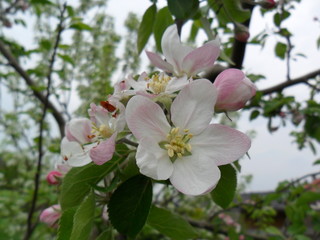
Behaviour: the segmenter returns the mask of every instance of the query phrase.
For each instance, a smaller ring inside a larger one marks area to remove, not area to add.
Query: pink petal
[[[188,75],[189,76],[193,76],[200,72],[204,71],[209,68],[213,66],[214,63],[218,57],[220,53],[219,41],[215,40],[213,40],[198,48],[194,50],[184,57],[182,64],[182,68]]]
[[[97,146],[92,148],[90,151],[90,156],[93,162],[98,165],[101,165],[108,161],[112,158],[115,151],[115,140],[117,135],[115,132],[110,138],[104,141],[100,142]]]
[[[199,136],[194,136],[190,141],[193,151],[199,151],[214,160],[217,165],[223,165],[228,164],[242,157],[249,149],[251,145],[251,141],[249,137],[243,133],[237,130],[223,125],[217,124],[210,124]]]
[[[149,59],[153,65],[161,69],[166,72],[173,72],[173,68],[172,65],[165,61],[158,55],[152,52],[146,51],[146,53]]]
[[[217,95],[216,89],[210,81],[205,79],[201,79],[194,81],[183,88],[173,102],[171,108],[171,119],[175,126],[184,129],[189,129],[191,134],[198,134],[206,128],[209,124],[212,119],[214,110],[213,110]]]
[[[163,111],[160,106],[147,98],[142,96],[133,96],[128,103],[126,109],[126,117],[127,123],[129,128],[137,139],[140,140],[145,137],[153,138],[158,142],[165,140],[166,136],[170,129],[170,126],[165,116]]]
[[[137,164],[139,168],[141,173],[147,176],[157,180],[164,180],[168,179],[171,175],[173,170],[173,164],[169,158],[166,150],[160,148],[157,142],[150,138],[145,138],[140,141],[138,148],[136,156]]]
[[[175,188],[181,192],[188,195],[199,195],[204,194],[208,192],[215,187],[220,178],[220,171],[216,164],[214,160],[206,156],[199,152],[192,151],[192,155],[187,157],[179,158],[174,162],[174,170],[171,177],[170,176],[170,181]]]
[[[183,74],[182,63],[183,60],[185,56],[193,50],[193,48],[181,44],[176,25],[172,25],[167,28],[162,37],[161,45],[162,47],[162,51],[168,63],[169,63],[174,66],[175,72],[178,76],[179,75]]]

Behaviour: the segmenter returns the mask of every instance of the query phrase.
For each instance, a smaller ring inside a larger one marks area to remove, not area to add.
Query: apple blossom
[[[201,47],[194,49],[188,46],[181,44],[176,25],[170,25],[165,31],[162,37],[161,45],[165,60],[164,60],[158,55],[152,52],[146,51],[148,57],[152,64],[166,72],[171,73],[175,76],[180,77],[186,75],[190,77],[194,76],[200,72],[204,71],[213,66],[213,64],[218,57],[220,52],[219,41],[217,40],[213,40],[206,43]]]
[[[171,94],[175,92],[180,90],[192,81],[192,79],[188,79],[187,76],[179,77],[181,78],[172,77],[162,72],[158,74],[153,74],[150,78],[144,71],[136,81],[130,75],[128,78],[128,82],[134,90],[136,94],[143,95],[149,97],[154,97],[160,95],[167,94]]]
[[[220,73],[215,80],[214,85],[218,91],[218,95],[217,102],[214,108],[218,111],[236,111],[244,107],[247,101],[251,99],[256,93],[256,88],[254,84],[245,76],[243,72],[237,69],[227,69]]]
[[[57,204],[45,209],[41,212],[40,217],[39,217],[41,222],[45,223],[49,226],[55,228],[58,226],[58,221],[61,216],[61,209],[60,205]]]
[[[128,102],[126,110],[126,117],[128,126],[139,143],[136,155],[136,161],[141,173],[156,180],[164,180],[169,179],[173,186],[182,193],[190,195],[199,195],[207,192],[214,188],[220,177],[220,171],[218,166],[230,163],[244,155],[250,147],[250,139],[244,134],[234,129],[218,124],[210,124],[212,119],[214,106],[217,96],[217,91],[214,85],[208,80],[203,79],[194,81],[183,88],[172,103],[170,111],[170,121],[168,121],[161,107],[150,99],[143,96],[135,96]]]
[[[103,106],[96,106],[95,104],[91,104],[88,112],[91,120],[83,118],[77,119],[72,119],[66,126],[66,137],[62,139],[61,148],[61,153],[65,161],[71,166],[83,166],[93,161],[95,164],[100,165],[110,160],[114,154],[116,141],[117,133],[123,130],[125,126],[124,107],[120,102],[113,104],[106,101],[101,103]]]

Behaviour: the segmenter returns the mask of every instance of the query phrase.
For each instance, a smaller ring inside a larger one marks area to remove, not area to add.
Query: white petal
[[[251,145],[251,141],[249,137],[243,133],[237,130],[223,125],[217,124],[212,124],[199,135],[193,137],[190,141],[193,151],[199,151],[211,158],[214,159],[217,165],[223,165],[228,164],[238,159],[244,155],[249,149]]]
[[[162,37],[161,45],[162,47],[162,51],[168,63],[172,64],[173,65],[175,70],[176,70],[176,74],[180,75],[182,72],[182,62],[185,56],[193,50],[191,47],[182,45],[179,37],[176,25],[172,25],[167,28]]]
[[[216,89],[211,82],[205,79],[200,79],[195,81],[194,81],[183,88],[173,102],[171,107],[172,121],[176,127],[180,127],[182,129],[189,129],[191,134],[198,134],[206,128],[209,124],[212,119],[214,106],[217,97],[217,93]]]
[[[128,84],[136,91],[141,91],[141,90],[145,91],[147,88],[147,81],[146,81],[142,78],[147,77],[146,74],[147,73],[142,73],[139,78],[137,82],[132,76],[129,76],[127,79]]]
[[[173,165],[166,151],[160,148],[158,144],[152,139],[144,138],[140,143],[137,150],[136,158],[137,164],[139,168],[141,173],[147,176],[157,180],[164,180],[168,179],[171,175],[173,170]]]
[[[166,136],[170,129],[170,126],[165,116],[163,111],[159,105],[155,103],[151,100],[145,97],[141,96],[133,96],[128,103],[126,109],[126,117],[127,123],[129,128],[137,139],[140,140],[145,137],[149,137],[154,138],[157,143],[166,139]]]
[[[77,142],[72,142],[67,140],[67,138],[63,138],[62,142],[61,143],[61,154],[63,158],[65,160],[67,164],[74,167],[83,166],[91,162],[93,162],[92,161],[87,151],[84,150],[81,145]]]
[[[90,138],[87,137],[90,135],[91,135],[91,122],[89,119],[85,118],[74,118],[76,119],[72,119],[69,123],[68,122],[66,128],[70,133],[79,143],[84,144],[90,142]],[[68,139],[71,140],[73,139]]]
[[[192,151],[192,155],[187,157],[179,158],[174,162],[174,170],[170,179],[171,182],[174,187],[181,192],[188,195],[199,195],[204,194],[208,192],[215,187],[220,178],[220,171],[216,165],[215,161],[206,156],[202,155],[201,152]]]
[[[165,93],[173,93],[180,90],[187,85],[193,80],[191,78],[190,80],[186,77],[188,76],[184,76],[180,78],[172,78],[168,83],[166,87]]]

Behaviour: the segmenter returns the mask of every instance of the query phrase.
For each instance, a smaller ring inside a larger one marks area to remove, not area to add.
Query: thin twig
[[[62,9],[60,13],[60,20],[59,24],[57,28],[57,34],[56,39],[51,58],[49,63],[49,67],[47,77],[47,91],[43,108],[43,111],[40,122],[39,131],[38,155],[37,170],[35,176],[35,187],[31,205],[28,216],[27,225],[27,230],[24,239],[25,240],[29,239],[35,227],[32,223],[32,218],[35,210],[38,194],[40,183],[40,178],[42,165],[43,151],[43,133],[45,121],[46,114],[49,107],[48,106],[49,102],[50,90],[52,79],[52,75],[53,67],[55,60],[58,48],[59,43],[61,38],[61,34],[63,30],[64,14],[66,8],[66,4],[64,4]]]

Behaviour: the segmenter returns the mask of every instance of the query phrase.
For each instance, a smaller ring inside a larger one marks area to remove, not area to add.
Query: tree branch
[[[57,28],[57,34],[55,43],[49,65],[47,76],[47,86],[46,90],[47,92],[44,101],[43,111],[40,122],[39,131],[38,157],[37,168],[34,181],[35,183],[35,187],[34,191],[31,205],[28,216],[27,225],[27,230],[25,235],[24,240],[30,239],[31,236],[36,224],[32,225],[32,218],[35,210],[38,194],[40,183],[40,178],[42,165],[43,151],[43,132],[45,121],[46,114],[49,106],[49,101],[50,91],[52,79],[52,71],[61,37],[61,34],[63,30],[64,14],[66,8],[66,4],[64,4],[60,12],[60,21]]]
[[[9,65],[11,65],[15,70],[25,81],[27,85],[31,90],[33,94],[42,104],[46,104],[46,98],[40,91],[36,90],[37,85],[20,65],[9,49],[8,50],[4,43],[0,40],[0,51],[2,54],[7,60]],[[65,120],[60,112],[53,104],[53,103],[48,100],[47,105],[48,110],[50,110],[59,127],[61,137],[65,136],[64,135],[64,132]]]
[[[320,75],[320,69],[319,69],[305,75],[289,81],[285,81],[279,84],[274,86],[260,91],[263,95],[267,95],[276,92],[280,92],[284,89],[291,86],[298,84],[303,83],[307,84],[309,80],[314,78],[319,75]]]

